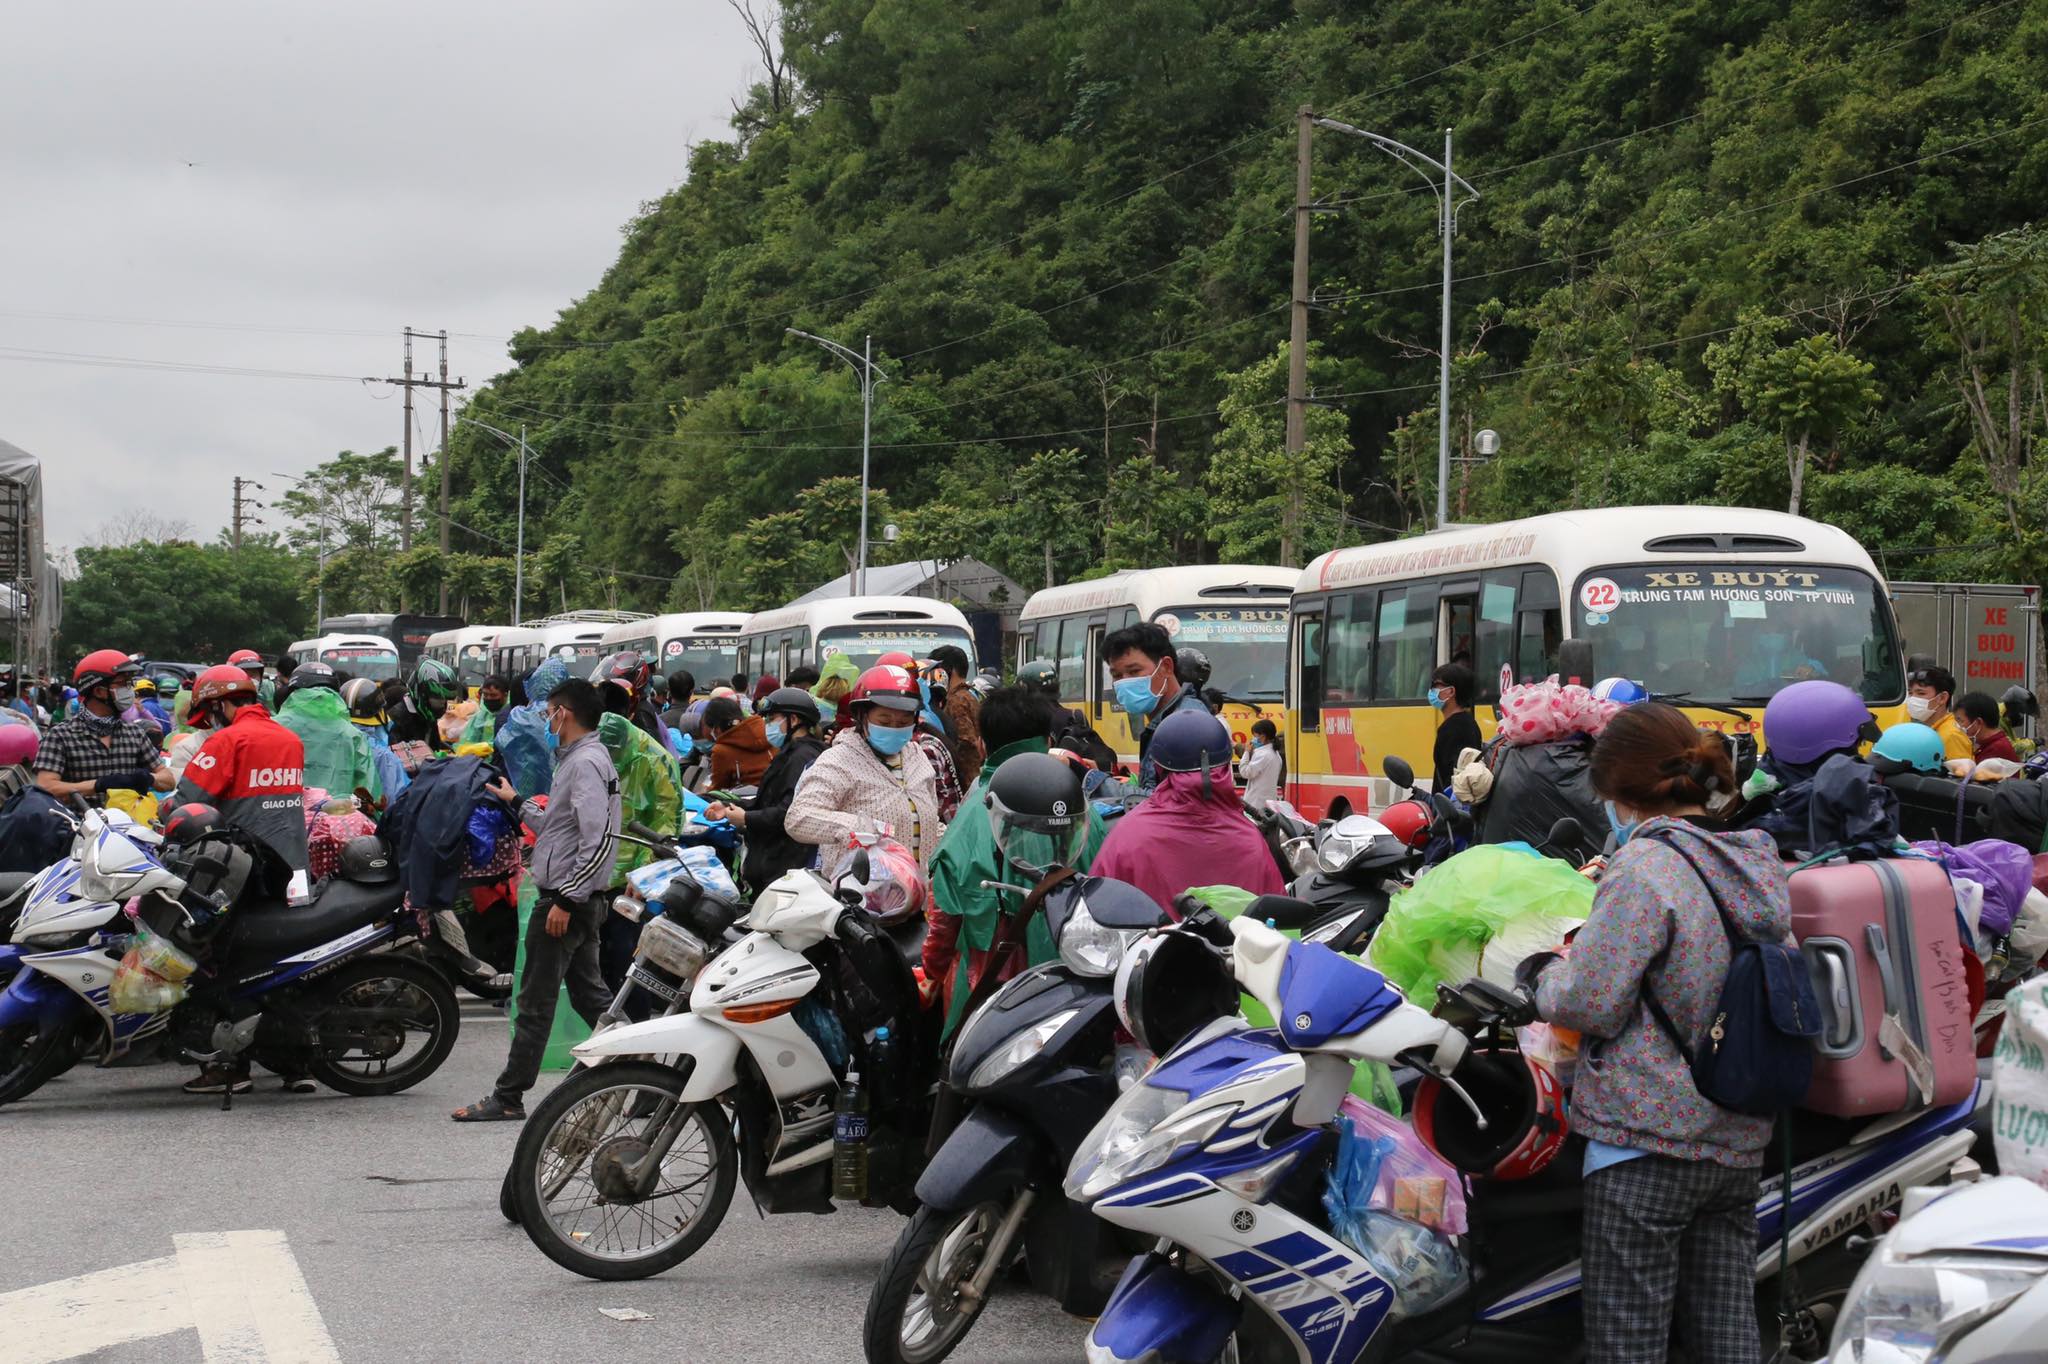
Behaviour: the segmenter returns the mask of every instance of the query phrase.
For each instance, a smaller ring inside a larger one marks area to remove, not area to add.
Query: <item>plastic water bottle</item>
[[[900,1093],[900,1048],[888,1026],[879,1026],[875,1030],[868,1049],[870,1072],[874,1079],[874,1087],[881,1093],[885,1107]]]
[[[868,1096],[861,1085],[859,1072],[849,1071],[839,1097],[834,1123],[832,1165],[832,1192],[835,1200],[860,1201],[866,1197],[868,1185],[868,1155],[869,1113]]]

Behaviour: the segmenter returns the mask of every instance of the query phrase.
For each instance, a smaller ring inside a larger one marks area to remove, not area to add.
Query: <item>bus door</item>
[[[1106,633],[1106,625],[1099,620],[1088,624],[1086,655],[1091,665],[1086,670],[1085,676],[1087,713],[1092,716],[1101,712],[1106,705],[1105,686],[1107,667],[1101,656],[1101,646]]]

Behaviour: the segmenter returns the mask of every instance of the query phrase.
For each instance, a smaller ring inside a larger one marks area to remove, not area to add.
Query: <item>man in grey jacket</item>
[[[620,782],[610,757],[595,732],[603,712],[594,686],[586,680],[572,679],[559,684],[546,698],[548,726],[559,742],[547,810],[539,826],[530,869],[539,895],[527,931],[514,1034],[506,1064],[489,1096],[452,1114],[456,1121],[524,1120],[523,1095],[536,1081],[562,986],[566,984],[571,1005],[586,1022],[593,1024],[611,1000],[599,966],[599,937],[621,824]],[[512,800],[509,786],[497,793]]]

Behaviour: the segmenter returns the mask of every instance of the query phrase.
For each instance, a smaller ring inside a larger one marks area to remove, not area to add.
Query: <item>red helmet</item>
[[[251,671],[260,673],[264,666],[262,658],[255,650],[241,649],[231,653],[226,660],[227,664]]]
[[[1569,1135],[1566,1098],[1556,1075],[1546,1063],[1513,1050],[1473,1051],[1456,1071],[1456,1077],[1487,1117],[1483,1131],[1475,1122],[1470,1108],[1434,1076],[1426,1076],[1415,1093],[1412,1117],[1417,1136],[1437,1155],[1467,1174],[1501,1180],[1527,1179],[1542,1171],[1562,1149]]]
[[[195,728],[209,728],[217,721],[219,704],[224,701],[252,702],[258,699],[258,689],[252,676],[240,667],[232,664],[221,664],[202,671],[193,682],[187,720]]]
[[[900,665],[878,664],[861,673],[846,700],[848,708],[872,704],[915,714],[922,708],[922,697],[916,679],[908,669]]]
[[[220,819],[218,810],[206,804],[194,802],[177,805],[164,820],[162,831],[166,841],[175,844],[188,844],[215,827]]]
[[[1412,799],[1397,802],[1379,813],[1376,818],[1409,849],[1421,848],[1428,843],[1430,837],[1431,815],[1429,807],[1421,801]]]
[[[883,654],[877,659],[875,667],[896,667],[908,670],[915,668],[916,662],[912,654],[906,651],[894,650]]]
[[[636,699],[645,692],[651,669],[643,655],[636,650],[625,650],[606,656],[593,669],[589,680],[600,685],[608,682],[620,686]]]
[[[103,649],[87,654],[74,669],[74,684],[81,692],[111,682],[119,676],[136,674],[140,669],[130,656],[114,649]]]

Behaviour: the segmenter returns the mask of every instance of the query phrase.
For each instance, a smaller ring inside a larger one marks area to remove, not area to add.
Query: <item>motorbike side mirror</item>
[[[1081,883],[1079,893],[1092,919],[1101,927],[1119,930],[1145,930],[1169,921],[1157,903],[1149,895],[1129,883],[1106,878],[1090,877]]]
[[[1545,839],[1546,844],[1554,847],[1574,849],[1582,847],[1585,842],[1584,829],[1575,817],[1567,815],[1559,818],[1551,827]]]
[[[870,880],[871,865],[868,852],[864,847],[855,851],[849,865],[849,874],[852,879],[864,885]]]
[[[1415,775],[1412,767],[1406,760],[1394,755],[1388,755],[1382,759],[1382,772],[1387,780],[1396,786],[1405,789],[1412,789],[1415,783]]]

